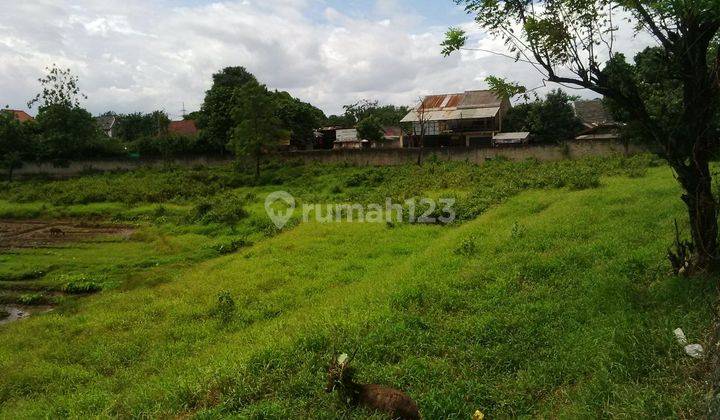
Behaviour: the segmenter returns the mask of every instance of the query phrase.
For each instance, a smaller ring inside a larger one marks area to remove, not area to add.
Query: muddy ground
[[[131,227],[70,221],[12,220],[0,220],[0,250],[14,248],[41,248],[73,242],[86,242],[105,237],[129,237],[133,231]]]

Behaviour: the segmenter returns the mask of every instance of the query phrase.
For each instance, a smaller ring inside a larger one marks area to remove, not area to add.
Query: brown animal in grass
[[[417,404],[406,394],[399,390],[374,384],[364,385],[355,383],[353,379],[354,371],[349,365],[348,355],[344,354],[332,359],[328,371],[328,382],[326,388],[326,392],[330,393],[336,390],[344,401],[352,406],[363,406],[370,409],[386,413],[394,419],[413,420],[421,418]]]
[[[63,237],[65,236],[65,232],[62,229],[58,228],[51,228],[49,231],[51,237]]]

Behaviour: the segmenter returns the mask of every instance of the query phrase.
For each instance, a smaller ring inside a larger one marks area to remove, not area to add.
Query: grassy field
[[[153,171],[90,176],[65,182],[31,181],[4,185],[0,197],[0,218],[79,218],[131,224],[138,229],[130,238],[0,253],[0,288],[54,296],[56,310],[0,327],[0,417],[171,416],[275,418],[364,418],[372,413],[346,407],[336,396],[323,393],[326,366],[333,352],[357,352],[354,363],[360,380],[403,388],[417,401],[425,418],[467,418],[478,409],[493,417],[532,415],[548,417],[696,417],[704,413],[707,365],[684,355],[671,333],[682,326],[691,342],[706,342],[716,290],[710,280],[673,278],[663,255],[672,240],[672,220],[685,217],[671,170],[641,157],[552,163],[496,161],[483,168],[467,164],[429,163],[423,167],[369,168],[298,166],[271,168],[258,184],[231,168]],[[384,197],[449,196],[457,198],[460,222],[449,226],[407,224],[295,223],[280,232],[263,216],[263,194],[279,189],[290,191],[303,202],[384,202]],[[103,291],[89,296],[53,295],[75,277],[98,284]],[[231,297],[236,307],[221,304],[218,296]]]

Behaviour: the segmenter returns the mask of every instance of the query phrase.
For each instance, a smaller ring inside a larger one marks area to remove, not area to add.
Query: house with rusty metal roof
[[[428,96],[404,117],[400,122],[410,126],[409,135],[402,140],[405,147],[416,147],[419,143],[419,139],[422,135],[424,125],[425,146],[429,147],[446,146],[490,146],[493,136],[497,133],[502,131],[502,122],[507,112],[511,107],[509,100],[500,98],[494,93],[488,90],[475,90],[462,93],[435,95]]]

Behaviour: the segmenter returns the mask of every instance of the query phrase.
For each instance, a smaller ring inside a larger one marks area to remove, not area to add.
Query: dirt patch
[[[12,220],[0,220],[0,250],[12,248],[40,248],[74,242],[89,242],[94,240],[107,239],[127,238],[134,232],[133,228],[126,226],[87,223],[68,221]]]

